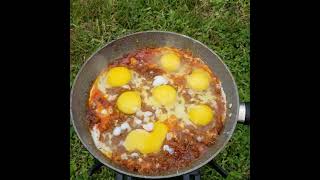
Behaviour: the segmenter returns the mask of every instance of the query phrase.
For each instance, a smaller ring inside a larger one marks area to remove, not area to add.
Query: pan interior
[[[200,42],[186,36],[174,33],[153,31],[132,34],[111,42],[99,50],[92,56],[88,60],[81,68],[72,87],[70,108],[73,124],[78,136],[84,145],[93,156],[112,169],[131,176],[147,178],[166,178],[181,175],[192,171],[201,167],[217,155],[224,147],[229,140],[235,128],[238,112],[239,102],[237,88],[233,78],[230,72],[226,66],[216,54]],[[88,122],[86,119],[86,109],[87,101],[90,89],[93,82],[104,67],[111,61],[135,50],[147,47],[162,47],[164,46],[169,46],[183,49],[192,52],[194,57],[198,57],[208,64],[208,65],[219,78],[222,82],[222,86],[226,95],[227,105],[232,103],[232,108],[227,110],[227,116],[225,121],[225,125],[215,144],[210,147],[208,152],[195,161],[189,166],[174,172],[170,171],[165,172],[156,176],[143,176],[134,172],[130,172],[123,168],[115,164],[104,156],[95,146],[88,128]],[[228,117],[230,113],[232,117]]]

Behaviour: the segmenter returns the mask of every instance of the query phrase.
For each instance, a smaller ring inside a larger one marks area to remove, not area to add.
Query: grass
[[[178,1],[174,0],[149,0],[145,1],[137,0],[71,0],[71,22],[70,26],[71,42],[70,59],[71,57],[70,72],[70,87],[79,69],[86,59],[96,50],[107,42],[127,34],[140,31],[151,30],[161,30],[177,32],[190,36],[204,43],[216,52],[225,62],[233,74],[237,83],[241,101],[250,101],[250,86],[249,35],[249,10],[250,5],[249,0],[182,0]],[[216,158],[217,162],[230,173],[228,179],[249,179],[250,173],[249,128],[242,125],[238,125],[232,138],[225,149]],[[70,127],[71,156],[70,163],[70,169],[71,179],[113,179],[114,173],[104,167],[91,178],[87,174],[89,168],[93,163],[93,158],[90,154],[82,145],[74,131],[73,127]],[[201,169],[202,179],[223,179],[217,172],[206,166]]]

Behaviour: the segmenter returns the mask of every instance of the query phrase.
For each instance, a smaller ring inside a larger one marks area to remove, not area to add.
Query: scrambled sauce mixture
[[[112,62],[100,74],[92,86],[88,103],[88,113],[87,117],[90,122],[90,131],[96,147],[108,158],[132,171],[147,175],[155,175],[168,170],[177,170],[188,165],[207,151],[208,147],[213,144],[223,126],[226,112],[225,96],[219,80],[201,59],[193,57],[189,52],[174,48],[162,47],[164,48],[149,48],[138,50]]]

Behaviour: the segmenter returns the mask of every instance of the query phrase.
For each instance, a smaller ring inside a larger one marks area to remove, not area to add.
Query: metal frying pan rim
[[[90,60],[102,50],[114,42],[119,40],[130,36],[134,36],[139,34],[150,33],[160,33],[171,34],[183,37],[191,40],[199,44],[208,49],[211,53],[215,55],[219,61],[223,64],[226,70],[230,76],[234,87],[237,104],[239,104],[239,98],[238,89],[233,76],[231,72],[227,66],[217,54],[203,43],[188,36],[181,34],[173,32],[165,31],[140,31],[142,32],[138,32],[122,36],[116,39],[111,41],[103,46],[97,50],[84,62],[82,66],[79,70],[74,80],[71,91],[70,98],[70,117],[72,121],[73,127],[76,127],[75,124],[73,117],[72,108],[72,99],[75,85],[80,75],[84,68]],[[232,118],[235,118],[233,125],[228,133],[231,133],[225,139],[221,146],[217,149],[215,153],[211,155],[208,159],[198,164],[198,165],[183,172],[178,172],[174,174],[165,175],[157,176],[149,176],[134,174],[122,170],[117,168],[110,164],[106,163],[100,161],[99,157],[96,156],[84,142],[77,129],[78,128],[74,128],[80,140],[85,147],[90,153],[92,155],[102,163],[108,167],[120,173],[135,177],[141,178],[158,179],[166,178],[170,178],[183,175],[191,172],[205,165],[209,162],[221,152],[226,146],[232,136],[236,126],[238,117],[238,109],[236,109],[236,113],[234,117]]]

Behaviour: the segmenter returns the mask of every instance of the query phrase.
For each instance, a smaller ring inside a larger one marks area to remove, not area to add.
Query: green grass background
[[[250,50],[249,31],[249,18],[250,4],[249,0],[163,0],[71,0],[70,27],[71,43],[70,56],[71,60],[70,69],[70,87],[80,67],[91,54],[106,43],[121,36],[135,32],[149,30],[160,30],[178,32],[189,36],[202,42],[215,51],[224,61],[230,69],[234,76],[237,83],[241,101],[250,101],[250,65],[249,54]],[[232,138],[225,149],[216,158],[217,162],[230,173],[228,179],[249,179],[250,173],[249,128],[242,125],[238,125]],[[90,178],[87,174],[88,170],[93,163],[93,158],[80,142],[72,126],[70,126],[70,171],[71,179],[114,179],[114,173],[105,167],[100,170]],[[216,171],[207,166],[201,167],[202,179],[223,179]]]

